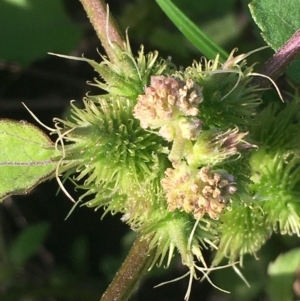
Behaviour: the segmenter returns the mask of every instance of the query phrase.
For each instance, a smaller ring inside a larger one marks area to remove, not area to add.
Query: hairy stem
[[[139,281],[148,269],[153,259],[155,250],[152,250],[149,254],[149,244],[152,239],[142,239],[138,236],[121,267],[117,273],[114,279],[106,291],[103,295],[100,301],[125,301],[129,299]]]
[[[300,30],[297,30],[293,35],[282,47],[278,49],[278,50],[263,66],[260,71],[260,73],[269,77],[275,81],[285,70],[297,57],[300,53]],[[257,85],[261,88],[267,88],[270,86],[270,82],[268,79],[260,77],[254,77],[252,82],[251,80],[251,85]]]
[[[106,15],[108,14],[104,0],[79,0],[82,4],[89,18],[91,23],[95,30],[97,35],[101,42],[103,47],[105,50],[107,55],[111,62],[114,62],[115,53],[112,47],[112,43],[117,43],[122,49],[124,41],[116,23],[111,15]]]

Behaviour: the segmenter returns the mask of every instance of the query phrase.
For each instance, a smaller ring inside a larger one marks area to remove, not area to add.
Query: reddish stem
[[[260,71],[260,73],[269,77],[274,80],[276,80],[294,60],[299,56],[300,52],[300,30],[296,31],[288,41],[264,64]],[[268,88],[270,85],[270,80],[260,77],[255,77],[251,83],[251,85],[257,85],[261,88]]]
[[[123,49],[124,40],[120,32],[116,23],[110,13],[109,17],[108,19],[106,5],[103,0],[80,0],[89,18],[91,23],[95,30],[97,35],[103,46],[109,59],[113,63],[115,59],[115,53],[112,47],[111,48],[112,43],[117,43]]]
[[[127,257],[120,268],[112,282],[106,291],[103,295],[100,301],[127,301],[134,291],[137,285],[143,276],[147,271],[149,267],[152,262],[155,250],[152,250],[149,254],[149,245],[152,239],[142,239],[138,236],[135,241]]]

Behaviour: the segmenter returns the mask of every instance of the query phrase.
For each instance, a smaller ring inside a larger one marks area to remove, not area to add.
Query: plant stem
[[[153,259],[155,253],[155,249],[149,253],[149,245],[152,238],[146,239],[142,239],[139,235],[135,241],[127,257],[120,268],[112,282],[106,291],[103,295],[100,301],[127,301],[134,291],[136,286],[142,277],[148,269]]]
[[[275,81],[285,70],[297,57],[300,53],[300,30],[297,30],[292,36],[282,47],[278,49],[278,50],[263,66],[260,71],[260,73],[269,77]],[[257,85],[261,88],[267,88],[270,86],[270,82],[268,79],[260,77],[254,77],[253,81],[251,81],[251,85]]]
[[[122,49],[123,47],[124,40],[120,32],[116,23],[111,14],[108,17],[107,12],[106,5],[103,0],[79,0],[82,4],[98,37],[99,38],[106,53],[111,62],[113,63],[115,58],[115,52],[112,46],[112,43],[117,43]]]
[[[128,255],[114,279],[102,297],[100,301],[126,301],[132,294],[137,284],[152,262],[155,250],[154,250],[149,253],[149,246],[151,239],[143,239],[139,236],[138,236]],[[106,52],[109,59],[113,64],[117,58],[113,43],[117,44],[123,49],[124,41],[112,16],[107,17],[107,11],[103,0],[80,0],[95,30],[97,35],[101,42]]]

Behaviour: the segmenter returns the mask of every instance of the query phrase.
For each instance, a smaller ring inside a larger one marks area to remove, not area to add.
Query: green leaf
[[[279,0],[275,2],[272,0],[253,0],[249,6],[253,18],[256,23],[262,32],[262,35],[267,44],[275,50],[277,50],[286,43],[289,38],[300,28],[299,0]],[[300,83],[300,76],[299,72],[300,66],[300,59],[297,59],[288,70],[289,76]]]
[[[25,264],[28,259],[36,253],[43,243],[45,239],[49,229],[49,224],[43,221],[42,223],[31,225],[25,228],[18,236],[10,247],[9,252],[9,257],[12,263],[16,267],[21,267]]]
[[[0,186],[0,201],[9,196],[15,194],[25,194],[41,182],[53,175],[57,164],[52,158],[58,155],[51,140],[38,128],[24,121],[18,122],[11,120],[0,120],[0,175],[1,179]]]
[[[300,247],[289,252],[279,256],[275,261],[269,265],[268,272],[270,279],[269,278],[268,292],[270,296],[272,301],[283,301],[281,300],[289,301],[293,301],[293,284],[295,277],[296,272],[300,265]]]
[[[80,236],[74,240],[74,241],[72,245],[71,258],[73,266],[73,267],[76,271],[77,274],[83,274],[83,275],[87,273],[88,262],[88,256],[89,252],[88,247],[88,243],[86,239],[86,237]]]
[[[228,55],[225,51],[214,42],[185,15],[169,0],[155,0],[161,8],[175,25],[194,46],[209,59],[214,59],[219,52],[221,61],[225,61]]]
[[[9,61],[15,61],[25,67],[35,60],[45,57],[48,51],[52,51],[60,53],[69,53],[78,43],[82,35],[82,30],[72,22],[65,12],[62,1],[58,0],[2,0],[0,3],[0,10],[1,14],[0,21],[0,35],[1,39],[0,48],[0,60]]]

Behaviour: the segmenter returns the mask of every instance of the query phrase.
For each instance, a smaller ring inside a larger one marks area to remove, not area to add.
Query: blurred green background
[[[95,212],[84,207],[78,207],[66,221],[65,218],[73,205],[58,189],[58,183],[54,180],[37,187],[30,195],[10,197],[0,205],[0,299],[6,301],[93,301],[98,300],[124,259],[135,235],[120,221],[121,216],[107,216],[101,221],[102,210]],[[70,99],[80,102],[86,92],[102,93],[85,83],[97,75],[84,63],[50,56],[46,52],[53,52],[76,56],[84,56],[100,61],[99,52],[104,52],[78,0],[0,0],[0,117],[35,122],[20,103],[24,102],[45,124],[51,126],[53,117],[60,117],[66,114]],[[133,52],[137,52],[142,43],[147,51],[158,50],[163,58],[171,57],[175,65],[184,67],[201,58],[201,54],[189,43],[168,19],[153,0],[113,0],[107,2],[122,31],[128,30]],[[217,43],[229,52],[236,46],[241,54],[265,45],[249,13],[248,1],[242,0],[173,0],[176,5]],[[258,255],[259,260],[246,256],[243,273],[251,284],[250,290],[231,269],[211,273],[216,285],[233,293],[227,294],[218,291],[206,282],[194,282],[190,301],[202,300],[223,301],[269,300],[267,293],[267,266],[280,254],[298,245],[297,238],[276,236],[271,238]],[[183,301],[188,279],[153,289],[156,284],[181,276],[185,271],[178,258],[174,258],[172,267],[168,270],[156,268],[143,279],[138,290],[132,300],[141,301]],[[264,61],[273,53],[268,49],[252,55],[249,62]],[[71,183],[66,183],[66,187],[75,199],[76,194]],[[212,254],[204,249],[205,260],[210,261]]]

